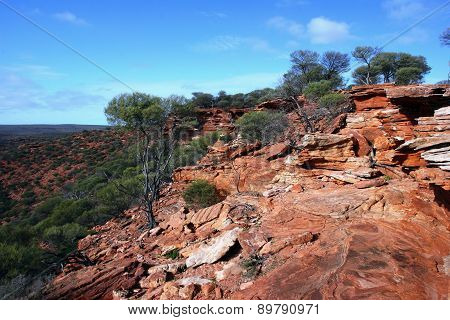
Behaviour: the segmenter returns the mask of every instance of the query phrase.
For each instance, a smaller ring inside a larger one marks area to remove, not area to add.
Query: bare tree
[[[308,115],[304,109],[304,103],[300,104],[298,100],[298,92],[297,83],[290,81],[285,81],[280,84],[278,92],[282,98],[288,101],[288,105],[293,105],[300,119],[304,125],[307,132],[311,133],[315,131],[315,129]]]

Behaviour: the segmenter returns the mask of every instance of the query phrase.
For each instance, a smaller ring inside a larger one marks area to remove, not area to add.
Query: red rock
[[[261,146],[262,145],[258,142],[256,143],[250,144],[246,144],[237,148],[237,149],[231,152],[228,157],[231,159],[234,159],[238,157],[244,156],[255,150],[259,149]]]
[[[309,232],[305,232],[300,234],[285,238],[279,239],[275,239],[265,245],[264,246],[260,251],[261,256],[262,255],[279,253],[278,252],[288,246],[292,245],[296,245],[303,244],[309,242],[313,239],[313,234]]]
[[[265,148],[264,149],[259,151],[264,154],[265,159],[269,161],[287,155],[290,149],[290,147],[284,143],[279,143],[272,145]]]
[[[195,284],[190,284],[181,288],[180,288],[178,293],[181,299],[186,300],[192,300],[194,297],[197,290]]]
[[[361,133],[367,141],[368,141],[372,144],[374,144],[376,139],[381,137],[385,136],[386,133],[382,130],[378,128],[370,127],[366,127],[361,129]]]
[[[354,140],[354,144],[356,149],[356,156],[361,157],[369,155],[372,149],[368,143],[368,142],[364,136],[357,131],[355,130],[350,130],[346,129],[341,131],[341,133],[346,134],[348,134],[352,136]]]
[[[386,94],[389,99],[412,98],[429,98],[428,101],[432,101],[433,98],[450,97],[450,85],[411,85],[409,86],[391,86],[386,88]]]
[[[166,282],[167,276],[166,272],[162,270],[157,270],[149,275],[149,276],[140,281],[140,284],[141,288],[150,289],[154,289],[158,287]]]
[[[213,293],[215,296],[216,285],[214,283],[210,282],[210,283],[205,284],[201,286],[201,291],[204,297],[208,297],[212,295]]]
[[[172,282],[168,282],[164,285],[163,290],[163,291],[160,297],[160,300],[180,300],[180,289],[178,285],[176,283]]]
[[[267,243],[267,239],[264,234],[261,231],[257,230],[251,230],[249,231],[240,233],[238,237],[239,244],[240,244],[243,250],[244,254],[249,255],[254,254],[263,246]]]
[[[237,140],[226,145],[219,143],[211,148],[200,165],[178,169],[174,172],[173,182],[155,207],[156,218],[164,228],[155,233],[141,233],[146,223],[143,213],[134,208],[94,229],[98,232],[78,242],[79,258],[68,259],[64,273],[58,274],[43,292],[44,298],[75,299],[212,299],[448,299],[448,285],[450,241],[449,199],[450,189],[450,173],[447,169],[447,108],[449,100],[448,86],[409,86],[377,85],[357,87],[345,92],[355,103],[357,111],[346,116],[346,127],[334,134],[319,132],[294,139],[297,144],[284,159],[286,149],[281,145],[245,147]],[[182,194],[186,184],[195,179],[205,179],[215,184],[224,197],[222,203],[196,212],[184,213]],[[232,131],[232,120],[242,115],[246,110],[211,111],[202,112],[203,131],[211,131],[215,125]],[[256,261],[260,273],[250,280],[243,264],[250,257]],[[259,108],[284,108],[288,103],[285,99],[266,102]],[[292,125],[290,133],[298,134],[299,120],[295,112],[288,115]],[[162,254],[169,248],[178,248],[180,255],[174,261]],[[273,193],[271,197],[261,196],[266,191]],[[298,102],[308,108],[303,99]]]
[[[191,223],[196,227],[215,219],[218,218],[222,210],[226,210],[223,203],[218,203],[218,204],[202,209],[199,210],[188,215],[188,218]]]
[[[215,290],[215,299],[222,299],[223,295],[222,294],[222,290],[218,287],[216,287]]]
[[[374,187],[378,187],[383,185],[387,183],[385,178],[383,177],[379,178],[369,180],[361,181],[360,181],[354,184],[355,187],[359,189],[362,189]]]
[[[384,222],[358,222],[342,225],[336,229],[322,234],[316,243],[293,257],[280,267],[257,279],[251,287],[245,290],[236,292],[232,295],[233,299],[385,299],[447,299],[448,291],[445,274],[434,271],[435,258],[440,264],[443,247],[439,248],[432,236],[428,235],[425,229],[418,228],[410,224],[403,224],[401,231],[392,224]],[[419,249],[413,239],[417,237],[417,233],[421,234],[422,241]]]
[[[303,192],[304,189],[303,188],[301,184],[294,184],[290,190],[291,192],[298,193]]]
[[[331,123],[324,126],[323,132],[327,134],[337,134],[340,130],[341,129],[345,128],[346,124],[347,114],[342,114],[333,119]]]

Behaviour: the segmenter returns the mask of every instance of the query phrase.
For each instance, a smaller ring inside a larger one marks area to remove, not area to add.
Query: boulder
[[[186,263],[186,267],[196,267],[206,263],[207,264],[211,264],[216,262],[225,255],[228,251],[235,243],[237,239],[239,234],[242,230],[241,228],[237,227],[233,229],[225,232],[224,232],[219,236],[211,240],[208,244],[204,244],[196,250],[187,258]]]

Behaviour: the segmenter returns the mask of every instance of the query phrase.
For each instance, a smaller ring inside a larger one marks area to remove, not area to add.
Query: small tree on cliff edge
[[[357,47],[352,51],[352,55],[358,62],[364,64],[352,72],[353,76],[357,84],[362,84],[369,85],[378,82],[377,77],[378,79],[379,74],[378,70],[373,67],[372,61],[377,55],[380,51],[380,49],[368,46],[361,46]]]
[[[117,97],[113,98],[105,109],[105,113],[109,124],[123,127],[136,133],[137,143],[137,157],[142,173],[142,185],[141,202],[145,211],[149,227],[152,228],[156,226],[153,209],[154,202],[159,199],[162,186],[170,179],[172,167],[171,165],[177,139],[180,134],[175,126],[169,120],[169,115],[174,104],[179,103],[179,99],[170,98],[168,99],[163,99],[142,93],[134,93],[132,94],[123,94]]]

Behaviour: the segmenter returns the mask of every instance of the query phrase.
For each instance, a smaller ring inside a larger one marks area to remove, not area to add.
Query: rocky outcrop
[[[355,88],[348,92],[356,107],[356,111],[340,117],[340,125],[330,132],[303,134],[296,143],[280,142],[263,148],[260,144],[246,145],[238,139],[229,143],[217,142],[197,166],[180,168],[174,173],[173,181],[156,207],[159,227],[145,232],[145,216],[136,209],[127,211],[124,215],[96,228],[96,233],[79,241],[79,255],[84,258],[68,263],[44,292],[46,298],[123,299],[448,299],[450,249],[449,178],[448,86],[408,86],[378,85]],[[208,208],[193,210],[187,209],[181,195],[186,184],[196,179],[205,179],[216,185],[223,201]],[[283,99],[263,104],[274,108],[279,107]],[[205,124],[216,121],[206,119]]]
[[[419,177],[414,173],[419,170],[423,174],[428,168],[430,173],[429,178],[435,176],[433,168],[448,169],[448,154],[445,147],[449,146],[450,122],[450,113],[448,105],[450,101],[450,85],[416,85],[401,87],[390,85],[356,87],[348,93],[354,96],[357,112],[347,115],[347,127],[340,131],[340,133],[353,135],[358,144],[357,155],[371,155],[373,162],[393,168],[398,167],[411,172],[412,177]],[[450,176],[442,171],[437,179],[423,179],[422,183],[434,184],[450,191]]]

